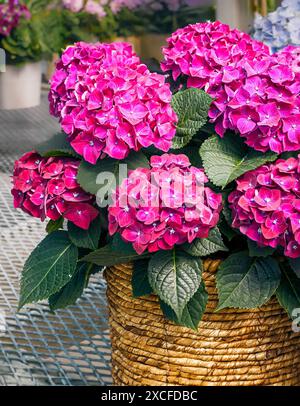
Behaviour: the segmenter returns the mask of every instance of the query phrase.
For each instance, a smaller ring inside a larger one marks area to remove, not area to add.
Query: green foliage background
[[[6,51],[7,55],[7,60],[9,64],[21,64],[27,62],[35,62],[44,59],[52,59],[53,53],[58,53],[69,44],[79,41],[84,41],[107,40],[113,38],[113,33],[117,32],[116,21],[112,14],[108,14],[106,18],[99,22],[96,17],[83,13],[74,13],[68,10],[59,7],[59,2],[51,0],[23,0],[31,12],[31,20],[22,19],[19,24],[11,33],[8,37],[0,37],[0,47]],[[0,3],[4,3],[4,0],[0,0]]]
[[[49,0],[24,0],[23,3],[26,4],[31,13],[31,20],[21,19],[18,26],[14,29],[8,37],[0,37],[0,46],[6,51],[8,64],[20,64],[26,62],[33,62],[41,60],[43,56],[49,52],[48,44],[55,38],[56,32],[52,31],[54,35],[52,36],[48,28],[52,18],[54,17],[52,13],[48,12],[47,8],[49,4]],[[4,0],[1,0],[0,2],[4,4]]]

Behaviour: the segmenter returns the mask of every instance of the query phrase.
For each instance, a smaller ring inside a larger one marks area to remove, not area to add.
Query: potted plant
[[[41,72],[41,62],[43,54],[46,50],[44,41],[41,31],[41,16],[40,11],[45,1],[41,0],[34,1],[10,0],[0,2],[0,46],[5,53],[6,57],[6,71],[0,74],[0,109],[12,109],[32,107],[40,104]]]
[[[20,308],[28,303],[48,299],[52,311],[74,304],[83,291],[91,274],[105,270],[112,342],[112,373],[116,385],[299,385],[300,339],[298,323],[300,303],[299,259],[300,255],[300,192],[299,121],[295,113],[299,107],[299,72],[293,64],[298,49],[290,47],[275,55],[270,55],[268,47],[247,35],[218,22],[190,25],[173,33],[164,52],[162,70],[167,74],[151,73],[127,44],[77,44],[65,50],[53,76],[49,96],[51,113],[59,119],[63,132],[24,156],[15,163],[12,192],[15,206],[42,220],[49,218],[46,237],[31,254],[25,264],[21,279]]]

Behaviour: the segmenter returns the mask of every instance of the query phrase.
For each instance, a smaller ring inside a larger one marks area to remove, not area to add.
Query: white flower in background
[[[99,1],[89,0],[88,0],[84,8],[84,11],[88,12],[87,13],[95,15],[100,19],[106,16],[106,13],[103,7],[100,3]]]
[[[63,5],[70,10],[74,12],[78,12],[81,11],[84,5],[84,0],[63,0]]]

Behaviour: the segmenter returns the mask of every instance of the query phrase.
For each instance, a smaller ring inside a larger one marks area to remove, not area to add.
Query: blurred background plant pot
[[[7,109],[5,110],[28,108],[36,106],[40,104],[41,90],[41,80],[42,74],[40,61],[33,63],[26,63],[20,66],[8,65],[6,67],[6,72],[0,73],[0,109]]]
[[[216,312],[218,298],[215,283],[215,275],[221,261],[208,259],[204,263],[204,278],[209,298],[207,306],[198,330],[193,330],[179,326],[167,320],[163,316],[156,296],[150,295],[140,298],[133,298],[131,284],[132,268],[130,264],[119,265],[106,269],[107,293],[109,305],[112,348],[112,372],[115,385],[155,386],[179,385],[214,386],[256,386],[261,385],[284,386],[300,386],[300,334],[292,332],[292,322],[274,297],[260,309],[224,309]]]
[[[153,58],[158,60],[158,61],[162,60],[163,55],[162,54],[161,48],[166,45],[167,45],[166,39],[171,35],[168,34],[146,34],[141,37],[141,57],[145,59],[148,59]]]
[[[46,65],[46,69],[44,74],[45,76],[46,81],[48,82],[51,78],[55,70],[56,64],[59,58],[59,54],[58,53],[54,53],[52,59],[53,60],[47,61]]]

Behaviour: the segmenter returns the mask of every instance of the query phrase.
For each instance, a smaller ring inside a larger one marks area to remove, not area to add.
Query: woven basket
[[[278,385],[283,386],[300,385],[300,335],[292,332],[290,320],[275,298],[260,309],[246,310],[227,309],[219,312],[214,312],[217,302],[217,293],[215,285],[215,273],[221,261],[206,260],[204,264],[204,278],[209,296],[208,306],[197,332],[176,325],[163,317],[156,297],[152,295],[137,300],[132,297],[131,283],[132,265],[121,265],[110,268],[105,272],[108,285],[107,293],[109,302],[112,348],[112,369],[113,377],[115,385],[191,385],[204,386],[213,385],[218,386],[227,385]]]

